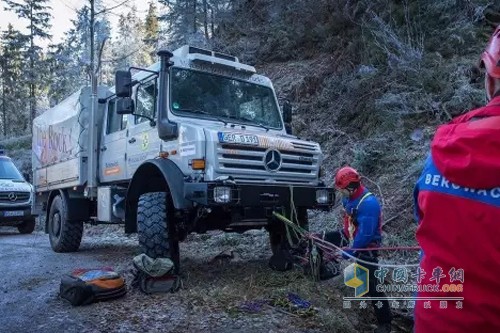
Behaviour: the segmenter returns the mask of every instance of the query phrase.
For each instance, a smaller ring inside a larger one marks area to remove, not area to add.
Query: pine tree
[[[183,44],[188,44],[207,47],[211,44],[211,40],[214,36],[215,30],[219,22],[216,21],[219,16],[221,17],[229,11],[233,2],[229,0],[158,0],[161,4],[165,5],[168,9],[165,14],[160,16],[160,21],[166,24],[166,31],[161,32],[167,34],[170,42],[168,47],[177,47]]]
[[[121,14],[118,24],[118,36],[119,36],[113,45],[114,52],[113,53],[115,64],[117,69],[125,69],[133,65],[138,65],[145,66],[152,63],[152,59],[150,54],[145,46],[144,37],[145,33],[144,24],[136,14],[137,10],[133,7],[127,14]]]
[[[156,51],[158,47],[159,35],[159,28],[158,13],[157,8],[154,2],[150,2],[148,12],[145,20],[144,33],[144,39],[145,45],[148,50],[147,50],[150,55],[151,59],[156,59]]]
[[[27,37],[29,41],[29,45],[25,56],[28,61],[27,77],[29,80],[29,119],[30,131],[32,131],[33,120],[36,115],[36,96],[42,80],[40,73],[42,68],[41,49],[35,42],[44,39],[52,38],[48,31],[51,27],[50,21],[51,16],[48,11],[52,9],[47,4],[50,0],[24,0],[20,3],[9,0],[3,0],[8,5],[7,9],[15,12],[20,18],[28,20],[27,28],[28,32]]]
[[[1,36],[2,46],[2,53],[0,58],[1,78],[1,96],[2,107],[1,112],[2,130],[4,137],[12,133],[17,133],[24,130],[27,124],[28,115],[24,112],[26,109],[26,101],[29,95],[26,83],[25,66],[25,59],[22,54],[26,53],[27,45],[27,36],[14,29],[10,23]]]
[[[51,45],[48,54],[48,66],[52,75],[50,80],[49,95],[52,104],[57,103],[80,87],[86,85],[90,85],[90,74],[89,70],[90,60],[90,6],[84,6],[78,10],[76,19],[72,20],[73,26],[70,30],[65,33],[65,37],[63,41],[56,45]],[[106,52],[106,48],[111,49],[108,41],[110,33],[110,25],[105,12],[96,16],[95,27],[95,44],[94,46],[97,51],[97,57],[101,59]],[[98,59],[99,67],[99,78],[101,82],[107,83],[112,79],[110,74],[112,70],[109,63],[103,62]],[[102,11],[100,2],[96,2],[96,11]]]
[[[175,48],[184,44],[189,44],[191,36],[196,33],[196,28],[194,32],[192,27],[196,25],[196,16],[192,9],[197,7],[192,5],[199,0],[159,0],[161,4],[167,6],[168,10],[165,15],[161,16],[160,20],[166,23],[167,29],[163,32],[168,35],[169,44],[168,48]]]
[[[69,46],[72,44],[67,41],[54,45],[50,45],[49,49],[47,54],[48,58],[46,62],[49,69],[50,75],[48,90],[48,96],[51,107],[52,106],[60,102],[85,82],[85,74],[83,73],[82,68],[75,59],[74,50]]]
[[[97,14],[95,18],[95,43],[94,47],[96,51],[96,70],[98,82],[108,83],[113,80],[112,68],[109,62],[105,63],[104,60],[104,55],[111,50],[112,46],[110,38],[111,32],[111,26],[108,17],[108,13],[105,8],[102,0],[95,0]]]

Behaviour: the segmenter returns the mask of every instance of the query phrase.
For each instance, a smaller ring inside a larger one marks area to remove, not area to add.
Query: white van
[[[29,175],[22,175],[9,157],[5,156],[0,149],[0,226],[16,226],[21,234],[29,234],[33,232],[35,227],[35,220],[36,216],[32,213],[32,208],[34,192],[33,187],[29,182]]]

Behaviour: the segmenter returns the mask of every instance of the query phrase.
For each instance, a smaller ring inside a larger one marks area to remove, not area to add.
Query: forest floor
[[[0,228],[0,265],[4,268],[0,280],[0,311],[3,332],[221,332],[299,332],[303,333],[330,332],[372,332],[374,321],[372,306],[364,310],[356,309],[359,303],[353,303],[352,309],[344,309],[342,296],[351,296],[353,290],[343,284],[343,274],[330,280],[317,283],[307,278],[298,270],[281,273],[272,271],[268,266],[267,261],[271,253],[266,232],[262,230],[249,231],[243,234],[234,234],[215,232],[200,235],[192,234],[181,244],[183,287],[178,293],[147,295],[131,287],[132,275],[132,258],[140,252],[136,235],[126,236],[118,226],[98,226],[86,229],[80,250],[74,253],[59,254],[52,251],[46,234],[39,230],[31,235],[19,235],[15,229]],[[125,297],[112,301],[93,304],[75,308],[58,296],[60,277],[77,268],[92,268],[111,267],[126,277],[128,292]],[[311,304],[312,311],[302,314],[289,307],[283,302],[291,292]],[[411,323],[403,317],[396,317],[393,332],[411,332]],[[281,300],[283,306],[269,305],[270,300]]]

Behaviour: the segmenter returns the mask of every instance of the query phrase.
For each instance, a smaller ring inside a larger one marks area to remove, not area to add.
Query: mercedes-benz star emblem
[[[282,158],[280,152],[276,150],[271,150],[267,151],[264,157],[264,163],[267,170],[273,172],[278,171],[281,167],[282,162]]]
[[[14,193],[12,192],[8,194],[8,199],[11,201],[16,201],[17,199],[17,195]]]

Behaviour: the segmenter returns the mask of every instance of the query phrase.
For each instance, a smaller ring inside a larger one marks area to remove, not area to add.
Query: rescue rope
[[[365,248],[359,249],[355,248],[343,247],[342,249],[346,250],[350,250],[359,252],[366,251],[378,250],[383,251],[414,251],[421,250],[421,247],[417,246],[397,246],[395,247],[379,247]]]
[[[351,259],[355,260],[356,262],[379,267],[389,267],[393,268],[404,267],[419,267],[420,264],[382,264],[363,260],[352,255],[345,251],[346,250],[364,251],[379,250],[419,250],[419,247],[399,247],[393,248],[387,247],[383,247],[364,249],[341,248],[325,240],[311,234],[307,231],[284,216],[274,211],[273,215],[281,221],[284,222],[288,232],[289,227],[303,238],[309,239],[315,242],[317,247],[324,251],[327,254],[334,257],[341,257],[335,253],[337,251]]]
[[[296,248],[296,243],[295,245],[292,236],[296,240],[303,238],[307,231],[301,227],[294,201],[294,193],[293,186],[289,184],[290,196],[290,220],[287,221],[291,223],[285,223],[285,227],[288,241],[291,248]],[[319,279],[320,271],[320,262],[321,258],[316,245],[311,239],[311,251],[308,255],[308,261],[313,275],[315,279]],[[293,236],[290,235],[290,230],[289,225],[292,225],[291,231],[293,232]]]

